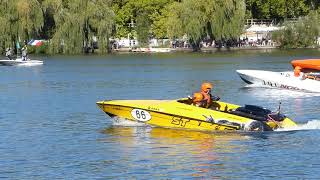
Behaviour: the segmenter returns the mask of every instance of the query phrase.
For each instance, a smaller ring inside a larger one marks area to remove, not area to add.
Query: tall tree
[[[309,12],[309,8],[308,4],[305,3],[305,0],[246,0],[247,13],[247,17],[255,18],[260,19],[273,19],[282,20],[286,18],[296,18],[300,16],[305,16]]]
[[[139,13],[139,14],[136,19],[136,26],[137,38],[141,46],[148,46],[149,42],[149,38],[151,33],[150,32],[150,25],[151,27],[150,18],[149,20],[147,12],[143,12],[145,13]]]
[[[0,38],[2,41],[0,45],[3,50],[7,46],[14,46],[15,43],[19,41],[21,43],[26,41],[33,37],[36,37],[43,26],[43,13],[41,8],[41,4],[36,0],[0,0],[0,19],[2,23],[0,27]]]
[[[303,17],[301,18],[296,22],[288,21],[290,22],[285,22],[285,24],[284,29],[274,32],[272,37],[275,41],[279,43],[281,48],[295,48],[316,47],[317,45],[317,39],[320,35],[320,16],[319,12],[315,11],[311,11],[308,16]]]
[[[168,33],[171,38],[176,38],[186,34],[194,50],[199,50],[200,46],[199,45],[201,40],[205,37],[209,36],[213,39],[218,40],[224,39],[225,40],[236,38],[242,33],[243,29],[244,20],[245,12],[245,5],[244,0],[204,0],[200,1],[196,0],[185,0],[181,2],[176,2],[169,6],[166,14],[167,20]]]
[[[99,45],[100,52],[105,52],[108,47],[114,23],[114,14],[111,9],[111,5],[109,1],[101,0],[46,0],[44,3],[46,9],[52,9],[54,12],[54,19],[56,28],[52,39],[50,45],[51,52],[55,53],[60,52],[73,54],[82,52],[85,48],[91,44],[94,39],[92,38],[96,37]]]
[[[318,0],[306,0],[307,5],[309,6],[311,10],[317,10],[320,6],[320,1]]]
[[[142,41],[146,41],[150,37],[155,37],[162,38],[166,36],[160,32],[164,28],[163,24],[156,23],[161,17],[163,8],[175,0],[118,0],[114,0],[112,7],[116,14],[117,32],[116,36],[119,38],[121,37],[125,37],[129,34],[137,34],[139,42]]]

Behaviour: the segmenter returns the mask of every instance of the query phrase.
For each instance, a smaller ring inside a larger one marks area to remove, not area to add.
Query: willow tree
[[[313,3],[314,0],[246,0],[247,12],[247,17],[262,19],[273,19],[282,20],[288,18],[298,18],[298,17],[307,15],[311,7],[318,4],[319,3]]]
[[[200,46],[200,42],[206,37],[211,37],[211,39],[220,40],[224,39],[225,40],[237,38],[242,33],[244,21],[245,11],[245,4],[244,0],[204,0],[200,1],[196,0],[185,0],[181,2],[176,2],[169,6],[166,14],[167,22],[167,29],[169,37],[174,38],[180,37],[186,34],[194,50],[199,50]]]
[[[73,54],[82,52],[85,47],[89,46],[95,40],[94,37],[96,37],[99,47],[100,52],[104,52],[107,50],[109,43],[109,39],[111,36],[112,30],[114,23],[114,14],[110,7],[110,2],[105,0],[71,0],[67,1],[61,0],[47,0],[43,3],[46,10],[52,10],[54,15],[55,27],[55,31],[51,41],[50,42],[50,52],[55,53],[61,52]]]
[[[164,33],[162,33],[163,24],[153,24],[160,19],[162,15],[162,11],[167,4],[171,4],[174,0],[113,0],[113,8],[116,14],[116,18],[117,28],[116,35],[118,38],[125,37],[131,34],[131,35],[136,34],[138,40],[140,45],[144,46],[148,44],[151,36],[159,38],[165,37]]]
[[[43,26],[43,13],[41,8],[41,4],[36,0],[0,0],[0,19],[1,23],[0,30],[1,47],[2,49],[9,46],[13,47],[17,41],[21,43],[26,41],[38,35],[39,32]]]

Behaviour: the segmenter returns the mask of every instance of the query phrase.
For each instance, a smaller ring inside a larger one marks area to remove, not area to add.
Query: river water
[[[320,57],[320,52],[313,50],[285,51],[268,51],[242,51],[207,53],[151,54],[123,54],[103,56],[66,56],[38,57],[44,59],[44,65],[31,67],[12,67],[0,66],[0,178],[17,179],[320,179],[320,158],[319,154],[320,144],[320,94],[247,86],[236,74],[236,69],[254,69],[278,71],[291,70],[290,61],[294,59]],[[213,133],[157,128],[122,122],[116,122],[105,115],[96,105],[96,101],[107,99],[173,99],[187,96],[198,90],[200,85],[205,80],[214,83],[214,94],[220,96],[223,101],[239,104],[256,104],[275,110],[281,101],[283,112],[300,124],[297,129],[274,132],[253,133],[243,132],[227,133],[221,132]]]

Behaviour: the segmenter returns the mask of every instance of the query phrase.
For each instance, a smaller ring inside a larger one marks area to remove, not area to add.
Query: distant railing
[[[246,19],[246,24],[244,24],[248,26],[255,25],[267,25],[267,26],[271,25],[275,25],[277,24],[275,19]]]
[[[277,19],[246,19],[245,25],[247,26],[258,25],[260,25],[275,26],[282,22],[275,20]],[[298,21],[298,18],[288,18],[283,21],[288,21],[294,23]]]

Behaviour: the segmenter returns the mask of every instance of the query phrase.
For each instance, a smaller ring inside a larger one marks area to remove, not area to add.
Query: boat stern
[[[289,118],[286,117],[285,119],[279,122],[277,121],[268,121],[266,124],[272,129],[270,130],[283,129],[292,128],[298,125],[295,122]]]
[[[297,126],[297,124],[291,119],[287,117],[281,122],[280,123],[281,128],[291,128]]]

